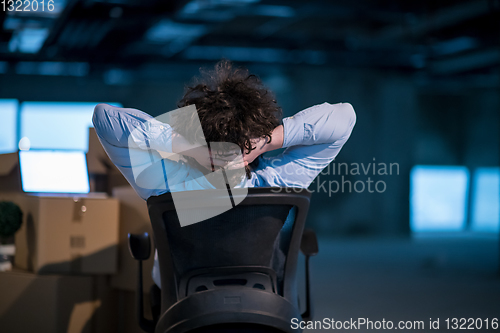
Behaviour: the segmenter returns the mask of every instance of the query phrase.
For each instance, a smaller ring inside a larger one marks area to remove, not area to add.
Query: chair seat
[[[296,270],[298,255],[311,195],[306,189],[284,190],[280,188],[249,188],[246,196],[242,197],[237,206],[200,222],[182,226],[176,206],[180,206],[203,213],[206,205],[198,203],[194,198],[216,198],[228,195],[226,190],[204,190],[175,193],[175,203],[172,192],[148,198],[148,207],[155,237],[161,276],[161,314],[153,332],[161,333],[226,332],[237,332],[244,326],[263,332],[301,332],[291,328],[292,319],[303,319],[297,303]],[[282,229],[293,207],[295,207],[295,219],[290,226],[292,230],[282,233]],[[139,320],[145,321],[139,306]],[[305,313],[309,315],[309,303],[307,300]],[[149,325],[142,325],[150,332]]]
[[[297,308],[281,296],[270,292],[254,289],[243,290],[236,287],[229,287],[223,289],[209,290],[196,293],[184,298],[173,305],[161,316],[155,330],[156,333],[176,333],[185,332],[222,323],[226,325],[233,323],[238,324],[246,323],[256,325],[263,325],[269,328],[274,328],[283,332],[298,332],[291,329],[291,319],[296,318],[302,318]]]

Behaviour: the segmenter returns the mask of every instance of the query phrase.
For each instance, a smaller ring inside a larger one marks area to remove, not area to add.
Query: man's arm
[[[171,160],[162,158],[160,152],[174,153],[192,157],[202,165],[210,169],[212,164],[216,166],[228,166],[228,162],[224,157],[210,156],[207,146],[199,144],[192,144],[180,135],[173,131],[169,124],[162,123],[151,116],[139,110],[127,108],[120,108],[105,104],[100,104],[95,107],[93,118],[93,123],[100,141],[111,160],[118,168],[142,198],[146,199],[150,196],[169,190],[168,184],[184,183],[190,171],[191,166]],[[244,167],[236,164],[233,167]]]
[[[349,137],[356,122],[356,115],[352,106],[348,103],[331,104],[325,103],[304,110],[291,117],[283,119],[283,126],[277,127],[273,133],[273,138],[268,146],[262,149],[270,150],[283,147],[287,149],[281,154],[277,156],[263,159],[263,163],[258,165],[260,170],[266,170],[273,173],[274,179],[272,185],[286,186],[307,187],[314,179],[338,154]],[[275,142],[274,137],[275,133],[278,138]]]
[[[99,104],[94,108],[93,121],[96,132],[102,145],[109,157],[140,196],[145,199],[152,195],[157,195],[168,190],[168,185],[163,175],[164,164],[158,151],[172,152],[171,128],[165,124],[155,121],[153,117],[139,110],[127,108],[120,108],[105,104]],[[167,171],[179,169],[180,165],[176,167],[177,163],[169,159],[165,166]],[[148,179],[137,180],[141,170],[147,169],[151,170]]]

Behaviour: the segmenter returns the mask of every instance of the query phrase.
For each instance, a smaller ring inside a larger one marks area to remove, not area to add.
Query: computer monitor
[[[0,124],[0,153],[11,153],[17,151],[17,144],[16,140],[18,103],[16,99],[0,99],[0,115],[1,119]]]
[[[94,109],[98,102],[22,102],[20,109],[20,138],[27,138],[31,148],[38,149],[81,150],[88,151],[88,128],[93,127],[92,120]],[[122,107],[120,103],[107,103],[115,106]]]
[[[43,150],[29,150],[19,152],[21,178],[23,191],[27,192],[48,193],[89,193],[89,181],[85,153],[82,151],[65,151]]]
[[[461,231],[465,229],[467,218],[467,204],[469,180],[469,172],[467,168],[463,166],[443,166],[417,165],[411,170],[410,179],[410,227],[413,232],[446,231]]]
[[[479,232],[488,232],[497,234],[500,230],[500,167],[482,167],[476,169],[474,172],[474,176],[472,194],[472,211],[471,230]]]

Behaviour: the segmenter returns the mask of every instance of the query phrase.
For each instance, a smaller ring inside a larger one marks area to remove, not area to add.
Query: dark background
[[[383,180],[388,187],[384,193],[315,193],[308,222],[318,232],[323,257],[316,262],[317,282],[332,293],[317,292],[325,317],[329,309],[347,317],[359,316],[363,313],[390,316],[384,309],[407,319],[444,314],[465,316],[499,313],[498,240],[444,238],[440,236],[427,243],[411,242],[409,193],[411,168],[415,165],[460,165],[470,168],[499,166],[500,143],[500,1],[496,0],[320,1],[237,0],[187,1],[123,0],[105,1],[83,0],[54,3],[60,13],[52,15],[0,13],[0,98],[16,98],[22,101],[113,101],[157,115],[176,108],[185,86],[202,66],[212,66],[218,59],[225,57],[247,67],[261,78],[276,94],[286,117],[318,103],[350,102],[357,112],[357,123],[350,138],[337,158],[336,163],[399,163],[399,175],[371,177],[373,181]],[[35,53],[23,52],[11,42],[27,27],[48,30],[48,36]],[[311,188],[315,189],[319,180],[335,180],[341,177],[321,175]],[[366,176],[349,176],[345,179],[366,181]]]
[[[388,185],[385,193],[338,193],[330,197],[324,193],[316,194],[310,222],[323,233],[334,234],[357,233],[392,234],[409,234],[409,171],[415,164],[464,165],[472,169],[479,166],[495,166],[499,165],[500,55],[500,1],[191,1],[80,1],[54,2],[58,15],[3,12],[0,21],[4,27],[1,32],[0,55],[1,63],[0,98],[16,98],[22,101],[114,101],[158,115],[175,108],[184,88],[201,66],[211,66],[223,56],[251,69],[275,92],[286,117],[315,104],[349,102],[355,107],[358,119],[353,134],[338,157],[336,162],[357,163],[399,163],[399,175],[371,177],[375,181],[382,180]],[[13,49],[12,40],[25,28],[48,29],[48,36],[35,54]],[[363,176],[350,176],[350,182],[368,179]],[[322,175],[321,180],[337,179]]]

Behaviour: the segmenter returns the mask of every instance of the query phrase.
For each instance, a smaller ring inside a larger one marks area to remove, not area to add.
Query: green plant
[[[6,201],[0,201],[0,243],[4,243],[10,238],[18,231],[21,226],[23,213],[18,205],[12,202]]]

